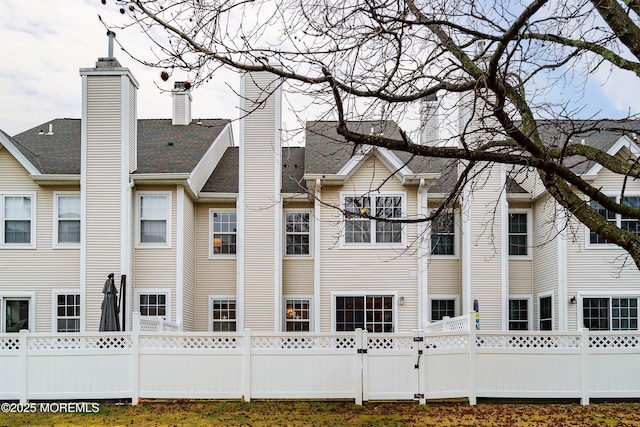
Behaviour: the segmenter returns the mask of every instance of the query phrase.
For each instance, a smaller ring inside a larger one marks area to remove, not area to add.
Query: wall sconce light
[[[404,300],[405,300],[404,296],[400,296],[399,299],[399,305],[403,305],[404,304]]]
[[[571,304],[575,304],[577,303],[577,299],[576,296],[572,296],[569,301]]]

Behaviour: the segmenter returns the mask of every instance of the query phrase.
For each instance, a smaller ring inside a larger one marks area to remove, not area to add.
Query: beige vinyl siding
[[[184,201],[184,230],[183,237],[184,241],[183,246],[184,250],[183,263],[183,329],[187,331],[191,331],[195,330],[195,305],[196,291],[195,287],[196,265],[195,222],[195,206],[193,201],[185,194]]]
[[[486,169],[476,177],[477,186],[472,190],[470,204],[471,232],[471,267],[471,298],[470,305],[476,298],[479,303],[481,329],[502,330],[502,279],[501,250],[502,228],[498,195],[502,192],[500,176],[500,166],[496,165]]]
[[[291,257],[283,259],[283,295],[313,295],[314,287],[314,260],[310,258],[300,258],[296,259]]]
[[[511,259],[509,262],[509,294],[526,294],[531,295],[533,292],[532,260],[519,260]]]
[[[20,249],[0,248],[0,295],[4,292],[35,292],[36,321],[34,331],[39,332],[52,332],[52,290],[57,289],[79,289],[80,280],[79,273],[79,249],[52,249],[53,235],[53,191],[79,191],[79,187],[40,187],[31,180],[28,173],[6,149],[0,147],[0,191],[15,191],[36,192],[36,203],[31,206],[36,212],[36,249]]]
[[[121,88],[123,76],[87,76],[86,131],[86,305],[86,332],[98,330],[102,297],[102,288],[108,274],[112,272],[118,275],[120,271],[121,241],[121,213],[122,203],[120,190],[122,181],[121,170],[121,142],[123,138]]]
[[[289,201],[285,206],[284,216],[287,212],[310,212],[310,250],[312,254],[310,257],[300,256],[286,256],[286,216],[283,217],[283,234],[282,238],[283,250],[283,295],[313,295],[314,289],[314,258],[313,253],[314,241],[314,232],[313,228],[314,224],[313,209],[313,205],[307,202],[295,201]]]
[[[171,226],[169,238],[171,242],[171,248],[136,247],[134,253],[136,278],[135,289],[137,290],[147,288],[171,288],[171,317],[172,321],[176,320],[175,302],[177,257],[176,247],[177,207],[177,196],[175,187],[167,186],[160,186],[156,187],[146,186],[140,186],[135,189],[140,192],[158,191],[159,192],[171,192]],[[139,224],[136,222],[134,229],[136,234],[139,233]],[[136,212],[140,207],[135,205]],[[140,201],[136,196],[136,202]]]
[[[594,292],[628,293],[634,295],[638,295],[638,283],[640,283],[640,272],[624,250],[614,245],[591,245],[585,246],[585,239],[588,239],[588,229],[573,218],[570,225],[567,253],[568,297],[574,296],[579,292],[583,293]],[[612,196],[618,194],[622,185],[622,178],[606,170],[602,170],[593,185],[604,193]],[[574,330],[579,327],[578,322],[577,304],[568,304],[569,314],[569,330]],[[628,180],[625,190],[625,195],[632,196],[640,196],[640,181]]]
[[[130,80],[129,85],[129,124],[128,128],[129,136],[129,171],[130,173],[134,172],[137,168],[137,104],[136,89],[134,84]]]
[[[236,258],[217,258],[209,259],[210,230],[209,223],[209,209],[234,209],[236,204],[221,204],[197,203],[195,207],[195,269],[196,273],[195,280],[195,331],[208,331],[208,299],[210,295],[225,296],[236,296],[237,287]]]
[[[379,292],[404,296],[404,305],[398,305],[395,314],[399,331],[409,331],[417,327],[417,252],[415,247],[406,247],[384,248],[374,245],[365,247],[341,246],[342,214],[336,209],[323,205],[321,209],[321,276],[320,291],[321,331],[328,331],[332,330],[332,291],[347,295],[351,292],[358,293]],[[340,194],[361,194],[378,188],[389,176],[390,171],[376,158],[371,156],[344,186],[324,187],[322,193],[323,202],[336,206],[340,206]],[[415,186],[402,186],[396,178],[392,178],[385,182],[380,191],[384,192],[404,193],[407,213],[417,213],[417,190]],[[417,225],[405,225],[407,232],[405,244],[416,244]]]
[[[460,258],[442,258],[432,256],[429,261],[427,266],[428,278],[427,284],[428,288],[428,294],[453,294],[461,296],[461,283]],[[459,233],[460,230],[455,231]]]
[[[250,113],[244,121],[244,141],[241,141],[240,155],[244,160],[244,182],[240,183],[240,190],[244,198],[244,241],[240,243],[244,258],[243,270],[244,274],[244,327],[259,330],[273,330],[276,323],[275,301],[275,284],[276,269],[281,268],[280,263],[276,264],[276,245],[280,236],[276,235],[276,216],[280,222],[279,195],[280,185],[277,181],[280,171],[276,175],[276,159],[280,159],[281,152],[280,141],[275,140],[277,106],[275,100],[275,96],[270,96],[261,104],[251,105],[250,100],[260,100],[276,89],[275,75],[267,73],[255,73],[245,77],[245,95]]]
[[[534,298],[534,317],[535,329],[538,329],[538,295],[545,292],[553,291],[554,295],[553,302],[554,323],[553,327],[556,331],[560,326],[558,322],[559,317],[558,312],[559,308],[558,301],[558,246],[557,235],[558,233],[556,223],[558,213],[554,199],[547,195],[538,200],[534,205],[533,210],[533,241],[534,247],[533,256]]]

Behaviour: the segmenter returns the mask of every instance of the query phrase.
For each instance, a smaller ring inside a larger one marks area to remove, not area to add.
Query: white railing
[[[459,332],[468,331],[470,326],[470,315],[463,315],[452,318],[445,316],[442,320],[430,323],[425,328],[426,332],[449,332],[447,331]]]
[[[157,318],[139,318],[139,331],[144,332],[155,332],[170,331],[175,332],[180,331],[180,325],[176,323],[170,322],[163,319]]]
[[[357,403],[369,400],[467,398],[472,405],[478,397],[521,398],[575,398],[586,404],[593,398],[640,398],[640,332],[503,332],[470,330],[466,331],[396,333],[386,334],[362,331],[334,333],[272,333],[247,331],[230,333],[141,331],[140,317],[135,315],[133,332],[50,334],[22,332],[0,336],[0,400],[50,400],[130,398],[134,404],[141,398],[272,399],[352,399]]]

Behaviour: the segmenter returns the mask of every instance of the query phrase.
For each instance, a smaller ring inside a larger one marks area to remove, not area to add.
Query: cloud
[[[12,135],[37,126],[54,118],[81,118],[81,79],[79,75],[79,68],[92,68],[98,57],[107,56],[108,42],[105,29],[98,19],[99,13],[105,21],[116,24],[121,23],[125,19],[110,2],[105,6],[94,0],[77,1],[64,3],[51,1],[27,2],[23,0],[2,0],[0,4],[0,40],[0,56],[3,60],[0,75],[0,128]],[[188,74],[177,71],[166,84],[159,77],[159,70],[148,68],[136,62],[116,48],[114,54],[123,66],[129,68],[140,84],[138,95],[138,118],[171,118],[171,96],[162,90],[170,90],[175,80],[188,80]],[[192,118],[238,118],[238,98],[231,89],[238,90],[239,76],[231,71],[221,70],[217,79],[193,91]],[[149,41],[143,36],[134,37],[131,33],[120,35],[133,52],[149,51]]]

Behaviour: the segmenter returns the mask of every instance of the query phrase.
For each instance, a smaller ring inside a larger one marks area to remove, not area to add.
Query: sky
[[[102,5],[100,0],[76,0],[65,2],[46,0],[0,0],[0,128],[11,136],[56,118],[81,118],[81,87],[80,68],[92,68],[98,57],[107,57],[108,48],[106,30],[98,19],[99,13],[106,22],[117,24],[127,19],[119,13],[114,0],[108,0],[107,6]],[[616,118],[640,113],[640,79],[629,73],[621,72],[611,75],[603,72],[595,75],[585,88],[585,116],[598,113],[600,117]],[[115,56],[123,66],[129,68],[140,83],[138,94],[138,118],[171,118],[171,96],[163,90],[170,90],[174,81],[188,80],[186,73],[175,72],[167,83],[159,79],[159,70],[148,68],[134,61],[116,47]],[[239,75],[229,71],[221,72],[218,78],[193,90],[192,118],[220,118],[237,119],[239,100],[234,91],[239,89]],[[149,42],[146,36],[128,32],[120,35],[119,40],[137,52],[149,52]],[[284,126],[295,127],[298,123],[289,123]],[[307,117],[311,121],[317,117]]]
[[[65,2],[48,0],[0,0],[0,128],[11,136],[56,118],[81,118],[81,85],[80,68],[93,68],[98,57],[108,57],[108,41],[105,28],[98,19],[99,13],[106,22],[120,23],[125,19],[118,11],[114,0],[109,0],[105,7],[99,0],[74,0]],[[138,118],[171,118],[172,100],[170,94],[162,90],[171,90],[174,81],[188,80],[188,74],[175,71],[168,82],[163,82],[159,76],[160,71],[142,66],[116,47],[113,54],[124,67],[129,68],[140,84],[138,91]],[[192,118],[222,118],[237,119],[239,100],[233,91],[239,88],[240,79],[238,74],[231,72],[221,73],[219,79],[193,91]],[[148,50],[149,43],[145,36],[133,37],[121,41],[141,52]]]

